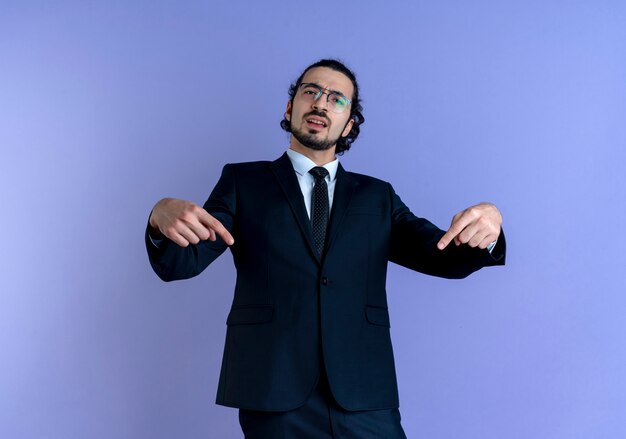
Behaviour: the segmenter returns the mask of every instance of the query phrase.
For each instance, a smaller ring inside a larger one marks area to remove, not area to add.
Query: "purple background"
[[[412,210],[445,228],[455,212],[484,199],[496,203],[504,214],[509,250],[506,267],[483,270],[465,281],[441,281],[390,265],[388,288],[404,427],[410,438],[530,439],[626,438],[626,266],[624,225],[626,221],[626,4],[619,0],[570,1],[386,2],[171,1],[31,2],[3,0],[0,6],[0,185],[2,204],[0,258],[0,438],[240,438],[236,411],[213,405],[234,278],[231,255],[226,254],[196,279],[168,284],[160,282],[148,265],[142,236],[151,206],[166,195],[204,203],[225,162],[278,158],[289,142],[280,126],[289,84],[307,64],[325,56],[340,57],[355,70],[361,82],[366,120],[360,138],[341,160],[347,169],[388,179]]]

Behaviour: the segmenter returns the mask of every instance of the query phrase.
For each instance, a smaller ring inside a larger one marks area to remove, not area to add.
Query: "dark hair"
[[[304,75],[310,70],[317,67],[325,67],[340,72],[350,79],[353,85],[354,91],[351,98],[350,117],[354,122],[350,131],[347,136],[338,138],[336,149],[336,153],[340,155],[349,150],[352,143],[358,136],[360,132],[360,126],[365,120],[361,110],[363,110],[359,96],[359,89],[355,74],[340,61],[333,59],[322,59],[306,68],[295,82],[290,85],[288,92],[292,104],[296,93],[302,82]],[[291,132],[290,123],[285,117],[279,124],[286,132]]]

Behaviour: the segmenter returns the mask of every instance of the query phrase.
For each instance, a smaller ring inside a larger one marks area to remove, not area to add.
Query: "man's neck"
[[[290,150],[291,149],[307,157],[317,165],[322,166],[326,164],[335,160],[335,146],[326,150],[315,150],[306,147],[300,144],[292,139],[290,146]]]

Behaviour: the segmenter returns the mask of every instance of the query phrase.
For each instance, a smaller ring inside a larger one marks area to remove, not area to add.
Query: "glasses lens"
[[[335,93],[331,93],[329,96],[329,103],[333,112],[340,113],[344,111],[348,105],[348,101],[346,97],[342,95]]]
[[[317,97],[320,91],[320,89],[314,86],[310,85],[302,87],[301,93],[303,97],[304,98],[308,101],[313,102]]]

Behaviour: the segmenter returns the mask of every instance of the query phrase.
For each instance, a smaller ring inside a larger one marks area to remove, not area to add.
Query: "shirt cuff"
[[[150,234],[152,233],[148,232],[148,236],[151,242],[156,248],[160,248],[160,245],[163,243],[164,239],[165,238],[155,238]]]

